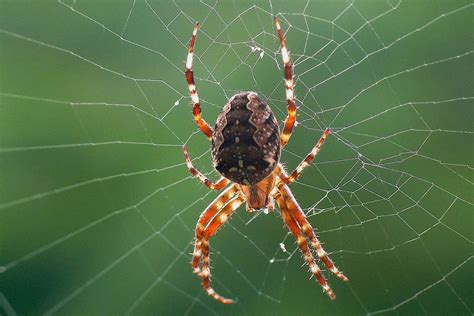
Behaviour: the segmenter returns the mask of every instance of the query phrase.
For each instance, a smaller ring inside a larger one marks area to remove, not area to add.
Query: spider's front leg
[[[301,230],[311,242],[312,247],[315,249],[319,258],[325,265],[328,269],[343,281],[348,281],[348,278],[335,266],[333,262],[329,257],[327,253],[323,248],[321,244],[316,236],[312,227],[306,218],[301,208],[298,204],[296,200],[290,190],[288,186],[284,185],[280,185],[279,189],[286,207],[289,211],[294,219],[297,223]]]
[[[202,251],[201,242],[204,235],[204,231],[206,226],[208,225],[210,221],[224,205],[226,205],[229,201],[238,191],[237,185],[232,185],[224,191],[217,197],[213,201],[206,209],[206,210],[202,212],[196,225],[195,234],[195,240],[193,256],[192,264],[193,270],[197,274],[201,273],[201,269],[199,267],[199,263],[201,259],[202,255]]]
[[[242,195],[238,194],[224,206],[208,225],[205,229],[203,238],[201,239],[202,255],[203,256],[202,263],[202,270],[201,274],[202,280],[202,285],[207,294],[211,296],[218,301],[224,304],[229,304],[233,303],[233,299],[227,299],[216,293],[210,284],[211,280],[210,264],[209,247],[209,240],[226,221],[231,217],[233,213],[244,201]]]
[[[227,189],[213,201],[201,215],[197,225],[195,234],[196,238],[192,264],[195,273],[197,273],[202,279],[202,285],[207,294],[211,296],[218,301],[225,304],[229,304],[233,303],[233,300],[225,298],[215,292],[211,285],[210,261],[209,248],[209,240],[217,231],[232,215],[234,210],[238,208],[245,199],[239,193],[236,184]],[[202,258],[202,269],[199,268],[199,263]]]
[[[220,190],[226,186],[230,182],[227,178],[223,177],[220,179],[215,183],[210,180],[194,167],[189,157],[187,149],[185,145],[183,145],[183,149],[187,166],[190,172],[193,177],[197,177],[200,181],[202,183],[208,187],[209,189],[216,190]]]
[[[303,255],[305,260],[309,266],[311,272],[316,278],[319,283],[328,296],[333,300],[335,299],[335,295],[328,285],[326,278],[322,275],[321,271],[309,249],[307,241],[303,235],[299,226],[293,215],[291,210],[287,206],[284,199],[283,195],[279,192],[274,195],[281,211],[281,215],[284,221],[288,228],[295,237],[298,245]]]

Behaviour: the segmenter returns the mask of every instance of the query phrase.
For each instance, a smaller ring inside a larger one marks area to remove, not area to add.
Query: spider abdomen
[[[259,182],[269,176],[278,164],[280,156],[280,134],[278,124],[269,106],[254,92],[242,92],[231,97],[218,117],[212,139],[212,149],[211,153],[214,166],[219,173],[234,182],[245,185],[252,185]]]

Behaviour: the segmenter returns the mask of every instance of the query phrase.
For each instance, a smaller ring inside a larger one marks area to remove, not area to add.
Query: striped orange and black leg
[[[217,231],[232,215],[235,210],[244,202],[244,198],[240,195],[238,195],[231,200],[230,200],[212,220],[205,229],[201,240],[202,258],[202,268],[200,274],[199,274],[202,278],[202,285],[207,294],[211,296],[218,301],[224,304],[232,304],[234,300],[223,297],[215,292],[215,291],[211,286],[210,257],[209,254],[209,240]]]
[[[331,299],[335,300],[335,295],[329,286],[325,277],[323,276],[321,271],[309,249],[307,241],[300,229],[297,223],[292,214],[292,212],[287,206],[284,199],[283,195],[278,192],[275,197],[280,209],[282,218],[289,229],[294,236],[307,264],[308,264],[311,272],[315,277],[325,292]]]
[[[193,105],[193,113],[194,119],[198,126],[201,131],[205,134],[208,139],[211,139],[213,131],[209,125],[201,116],[201,109],[198,95],[195,84],[194,79],[192,68],[194,53],[194,48],[196,37],[197,32],[199,28],[199,23],[196,23],[194,28],[188,50],[188,53],[186,62],[185,75]]]
[[[187,149],[185,145],[183,145],[183,149],[187,166],[190,172],[193,177],[197,177],[200,181],[202,183],[208,187],[209,189],[216,190],[220,190],[230,183],[230,182],[231,181],[224,177],[222,177],[216,182],[215,183],[210,180],[197,169],[194,167],[189,157]]]
[[[305,168],[310,164],[321,149],[322,145],[324,144],[325,140],[330,133],[330,129],[326,129],[316,145],[315,145],[311,151],[305,158],[289,176],[285,175],[283,170],[282,175],[281,173],[280,178],[285,184],[289,184],[292,183],[297,180],[297,179]]]
[[[286,47],[283,32],[282,32],[280,23],[277,17],[275,16],[274,20],[276,28],[280,42],[281,48],[281,52],[284,65],[285,89],[287,103],[288,115],[285,121],[283,130],[281,133],[281,144],[283,148],[286,145],[292,133],[293,128],[295,124],[296,118],[296,107],[294,99],[294,82],[293,77],[292,62],[288,51]]]
[[[301,230],[311,242],[312,247],[315,249],[317,254],[319,258],[331,272],[344,281],[348,281],[348,278],[337,268],[324,249],[316,236],[312,227],[307,220],[302,210],[296,201],[288,186],[284,185],[280,185],[279,189],[285,202],[287,208],[297,223]]]
[[[193,256],[192,265],[193,271],[198,274],[201,272],[199,267],[199,263],[202,257],[202,247],[201,243],[204,233],[205,228],[211,220],[223,206],[227,204],[230,199],[238,192],[237,185],[232,185],[224,191],[207,207],[205,211],[201,213],[195,231],[195,240]]]

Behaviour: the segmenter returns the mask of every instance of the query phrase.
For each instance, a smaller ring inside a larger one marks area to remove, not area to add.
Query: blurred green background
[[[472,186],[473,124],[473,1],[255,1],[82,1],[0,1],[0,314],[33,315],[37,314],[230,315],[399,314],[471,314],[474,310],[473,279],[473,190]],[[272,24],[272,15],[279,13],[295,67],[299,123],[281,159],[291,170],[304,157],[327,126],[334,130],[315,162],[291,188],[333,259],[351,280],[346,284],[326,273],[338,300],[330,301],[309,274],[291,236],[284,227],[278,212],[254,217],[241,207],[231,221],[211,240],[214,289],[239,302],[225,307],[206,296],[190,266],[194,226],[200,213],[216,196],[189,176],[180,146],[187,142],[194,163],[214,179],[218,176],[212,169],[208,143],[195,126],[183,73],[187,45],[195,20],[203,23],[197,39],[194,69],[205,118],[212,123],[228,98],[238,91],[254,90],[267,100],[281,122],[286,116],[279,45]]]

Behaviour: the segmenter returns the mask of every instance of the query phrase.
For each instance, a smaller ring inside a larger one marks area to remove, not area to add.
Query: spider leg
[[[293,128],[296,120],[296,107],[294,99],[294,83],[293,79],[292,62],[290,58],[289,53],[286,47],[283,33],[278,19],[275,15],[274,21],[280,42],[281,48],[281,52],[284,65],[285,85],[286,97],[287,103],[288,115],[285,121],[284,128],[280,136],[282,148],[286,145],[292,133]]]
[[[193,254],[192,267],[194,272],[198,274],[201,272],[199,265],[202,255],[202,247],[201,243],[204,233],[205,228],[209,222],[224,205],[228,203],[231,198],[236,194],[238,190],[236,185],[232,185],[224,191],[217,197],[214,200],[201,214],[197,223],[195,231],[195,241]]]
[[[213,130],[209,125],[201,116],[201,111],[199,99],[194,80],[194,74],[193,76],[192,66],[194,54],[194,48],[196,37],[197,32],[199,28],[199,23],[196,23],[193,31],[188,50],[188,52],[185,71],[185,75],[193,105],[193,113],[194,119],[198,126],[201,131],[205,134],[208,139],[212,139]]]
[[[291,232],[295,237],[298,245],[306,261],[309,266],[312,273],[316,278],[319,283],[328,296],[333,300],[335,299],[335,295],[329,286],[319,267],[316,263],[315,260],[308,247],[308,243],[296,221],[293,214],[293,210],[287,207],[285,200],[282,194],[279,192],[274,195],[281,211],[281,215],[285,223],[288,227]]]
[[[287,185],[280,185],[279,189],[286,206],[302,231],[311,242],[312,247],[315,249],[319,258],[331,272],[344,281],[348,281],[348,278],[335,266],[333,262],[329,257],[316,236],[312,227],[307,220],[304,214]]]
[[[203,257],[202,262],[202,271],[200,275],[202,278],[202,285],[207,294],[211,296],[218,301],[224,304],[232,304],[234,300],[225,298],[215,292],[215,291],[211,286],[210,257],[209,254],[209,240],[217,231],[232,215],[235,209],[237,209],[243,202],[245,198],[241,195],[238,194],[228,202],[212,220],[205,229],[203,236],[201,240],[202,254]]]
[[[231,181],[224,177],[222,177],[215,183],[210,180],[198,170],[194,167],[189,157],[186,145],[183,145],[183,149],[187,166],[190,172],[193,177],[197,177],[200,181],[202,183],[208,187],[209,189],[216,190],[220,190],[226,186]]]
[[[282,174],[280,177],[283,183],[288,184],[292,183],[297,180],[300,175],[305,168],[310,164],[321,149],[322,145],[324,144],[325,140],[330,133],[330,129],[326,129],[321,137],[317,143],[313,148],[311,151],[305,158],[289,176]]]

